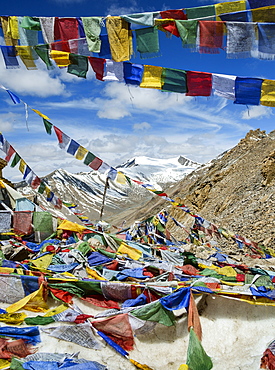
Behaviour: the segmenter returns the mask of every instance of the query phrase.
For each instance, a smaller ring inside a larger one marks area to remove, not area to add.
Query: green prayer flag
[[[131,311],[131,315],[132,315],[142,320],[148,321],[152,321],[157,322],[166,326],[170,326],[174,325],[175,321],[175,317],[172,311],[167,310],[163,307],[159,301],[155,301],[154,303],[145,306]]]
[[[53,230],[53,226],[52,217],[51,213],[47,212],[33,212],[33,221],[34,231],[47,232],[52,232]]]
[[[67,71],[68,73],[73,74],[79,77],[86,78],[86,75],[88,71],[88,58],[85,56],[69,53],[69,58],[71,62],[72,63],[68,65]]]
[[[186,72],[181,70],[167,68],[163,68],[162,75],[162,90],[164,91],[168,91],[180,93],[187,93],[187,89]]]
[[[47,134],[51,135],[52,131],[52,125],[53,127],[52,123],[51,123],[45,119],[43,117],[43,121]]]
[[[25,370],[23,366],[23,362],[18,359],[14,357],[12,357],[10,367],[11,370]]]
[[[89,252],[91,251],[91,248],[88,242],[84,241],[86,242],[83,242],[79,245],[78,246],[76,249],[78,249],[84,256]]]
[[[40,21],[38,17],[36,17],[24,16],[22,21],[20,25],[21,27],[29,30],[40,31],[41,29]]]
[[[216,13],[215,12],[215,5],[208,5],[206,6],[195,7],[189,8],[185,8],[185,10],[188,20],[191,19],[201,18],[210,17],[215,17]],[[215,20],[214,18],[213,20]]]
[[[87,165],[89,165],[96,157],[95,155],[90,152],[88,152],[84,160],[84,164]]]
[[[19,162],[21,158],[17,152],[16,153],[10,166],[13,167],[15,167]]]
[[[177,28],[181,38],[183,47],[195,47],[196,43],[197,33],[198,21],[196,20],[175,20]]]
[[[110,258],[114,259],[116,258],[116,254],[111,252],[109,252],[103,249],[99,248],[96,250],[101,253]]]
[[[43,194],[46,188],[46,184],[43,182],[41,182],[40,187],[39,185],[38,192],[41,194]]]
[[[212,369],[213,365],[211,358],[207,355],[200,341],[194,331],[192,327],[190,330],[188,349],[187,352],[187,360],[186,364],[187,364],[189,369],[192,370],[208,370]]]
[[[158,29],[155,27],[146,27],[148,28],[143,28],[135,30],[136,36],[137,51],[140,53],[140,57],[143,58],[148,58],[158,56],[159,50],[159,40]]]
[[[45,45],[40,45],[34,46],[34,48],[37,54],[42,60],[46,65],[47,67],[47,69],[53,69],[54,67],[50,59],[49,54],[49,45],[47,44],[43,44]]]
[[[51,317],[37,316],[35,317],[31,317],[25,318],[24,322],[28,325],[45,325],[50,324],[56,321]]]

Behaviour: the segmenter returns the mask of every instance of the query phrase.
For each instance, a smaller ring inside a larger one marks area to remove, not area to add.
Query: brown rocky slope
[[[240,141],[236,146],[205,165],[196,170],[172,187],[165,189],[169,197],[188,206],[193,213],[198,214],[207,220],[217,225],[256,242],[275,249],[275,130],[268,134],[264,131],[258,130],[248,132],[245,138]],[[147,203],[142,209],[138,208],[129,214],[125,212],[116,216],[112,223],[118,225],[125,219],[128,226],[136,220],[143,220],[164,208],[168,210],[169,214],[188,227],[192,225],[194,218],[182,211],[172,206],[156,195],[153,200]],[[170,220],[168,227],[178,239],[187,235]]]

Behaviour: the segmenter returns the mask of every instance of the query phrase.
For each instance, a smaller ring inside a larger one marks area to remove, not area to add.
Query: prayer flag
[[[250,57],[254,41],[255,41],[256,23],[238,22],[226,22],[227,32],[227,41],[226,50],[228,58],[243,58]]]
[[[76,159],[81,160],[85,157],[86,153],[88,153],[88,150],[82,146],[80,145],[75,155]]]
[[[235,99],[234,104],[254,105],[258,105],[260,104],[261,92],[261,88],[263,80],[262,79],[254,78],[247,78],[237,77],[235,81]]]
[[[74,155],[78,149],[80,145],[81,144],[78,144],[75,140],[71,139],[69,146],[67,149],[67,152],[72,155]]]
[[[115,62],[121,62],[130,60],[132,53],[132,35],[129,23],[127,22],[119,16],[108,16],[106,20],[106,25],[111,52],[112,58]]]
[[[186,362],[189,368],[193,370],[208,370],[212,369],[213,365],[211,358],[208,356],[204,350],[200,341],[192,328],[190,330],[188,349],[187,356],[187,362]]]
[[[16,153],[10,166],[13,167],[14,167],[18,164],[21,159],[21,158],[17,152]]]
[[[106,61],[104,77],[103,78],[104,81],[120,81],[120,82],[124,81],[123,66],[123,62],[114,62],[113,60],[107,59]]]
[[[235,100],[235,84],[236,76],[225,75],[213,74],[212,77],[212,86],[215,94],[224,98],[228,99]]]
[[[49,57],[49,45],[47,44],[43,44],[45,45],[38,45],[34,46],[34,50],[35,50],[37,54],[42,60],[46,65],[47,67],[47,69],[49,69],[53,68],[53,65]]]
[[[37,69],[37,68],[34,62],[33,57],[32,50],[31,46],[15,46],[17,53],[20,57],[22,61],[28,70],[32,70]]]
[[[17,40],[13,40],[9,32],[8,31],[8,17],[6,16],[1,16],[0,18],[1,20],[2,32],[3,30],[4,38],[6,46],[13,46],[17,44]]]
[[[166,19],[171,19],[186,20],[187,18],[186,14],[184,13],[183,9],[178,9],[174,10],[168,10],[162,11],[160,12],[161,18]]]
[[[248,0],[249,4],[251,9],[264,7],[266,6],[275,5],[275,0]]]
[[[200,72],[187,71],[187,89],[188,91],[186,95],[189,96],[209,96],[211,95],[212,85],[212,74],[208,73]]]
[[[239,1],[227,2],[215,4],[215,8],[217,19],[216,17],[217,22],[221,20],[219,16],[220,14],[229,13],[235,12],[242,11],[246,10],[246,0],[241,0]]]
[[[137,47],[137,51],[140,53],[140,57],[142,58],[146,58],[158,56],[159,50],[159,42],[158,29],[155,27],[146,27],[148,28],[143,28],[135,30]]]
[[[19,167],[20,172],[24,174],[26,163],[21,157]]]
[[[142,78],[144,68],[143,65],[137,64],[133,64],[128,62],[124,62],[123,64],[124,78],[126,84],[139,85],[140,85]]]
[[[95,73],[97,79],[102,81],[103,79],[104,71],[104,67],[106,60],[101,58],[89,57],[88,58],[89,62],[92,68]]]
[[[273,23],[258,23],[258,28],[259,42],[258,49],[259,53],[258,56],[260,59],[264,59],[271,60],[275,59],[275,24]]]
[[[43,182],[41,182],[38,189],[38,193],[43,194],[46,188],[46,184]]]
[[[61,18],[57,18],[55,19],[55,23],[54,32],[55,40],[57,40],[61,39],[62,41],[66,41],[72,39],[78,39],[79,37],[78,26],[78,22],[76,18],[75,17],[65,18],[67,17],[63,17]]]
[[[181,93],[186,93],[187,91],[186,76],[186,72],[181,70],[167,68],[163,68],[162,75],[162,88],[160,88],[164,91],[167,91]]]
[[[231,21],[234,22],[238,22],[236,21],[243,22],[249,22],[250,20],[250,13],[247,9],[246,11],[236,12],[231,13],[227,14],[221,14],[220,17],[222,21],[227,22]]]
[[[1,46],[1,49],[5,64],[7,70],[8,69],[12,69],[19,68],[19,64],[17,59],[16,56],[16,51],[14,46]]]
[[[30,30],[34,30],[39,31],[41,30],[40,21],[38,17],[36,17],[24,16],[22,21],[20,25],[23,28]]]
[[[10,145],[9,149],[8,150],[7,154],[5,158],[5,161],[9,162],[13,154],[16,152],[14,148]]]
[[[51,123],[45,119],[43,117],[43,121],[45,128],[45,129],[47,133],[47,134],[51,135],[52,131],[52,125],[53,127],[52,123]]]
[[[224,24],[223,22],[213,21],[199,21],[199,29],[200,27],[199,33],[200,37],[199,38],[199,46],[198,48],[200,53],[216,54],[219,53],[219,49],[223,49],[224,29]]]
[[[100,52],[101,44],[100,36],[102,23],[102,17],[81,17],[83,24],[84,29],[89,51],[93,52],[98,53]]]
[[[140,85],[140,87],[145,88],[150,88],[161,89],[162,85],[161,77],[163,68],[161,67],[146,65],[144,65],[144,71],[142,81]]]
[[[190,8],[186,8],[185,10],[187,17],[188,21],[190,19],[199,19],[209,17],[213,17],[213,20],[215,20],[215,16],[216,14],[215,9],[215,5],[207,5],[209,6],[194,7]]]
[[[138,24],[144,26],[154,26],[154,22],[156,18],[160,15],[160,12],[146,12],[144,13],[139,13],[128,15],[121,15],[122,18],[128,22]]]
[[[67,72],[71,74],[73,74],[79,77],[86,78],[86,77],[88,70],[88,58],[85,56],[73,54],[72,53],[68,55],[71,63],[68,67]]]
[[[260,101],[261,105],[275,107],[275,81],[273,80],[268,80],[264,79],[262,85],[261,92],[261,96]]]
[[[71,63],[69,57],[69,53],[67,52],[59,51],[55,50],[51,50],[50,54],[51,58],[55,61],[58,67],[63,67],[67,66]]]
[[[175,22],[181,39],[182,41],[182,46],[185,47],[195,47],[196,43],[197,35],[198,21],[196,20],[186,20],[180,21],[182,20],[176,20]]]
[[[39,116],[43,118],[43,119],[50,120],[49,117],[48,117],[40,112],[39,110],[33,109],[31,110],[33,111],[39,115]]]
[[[45,44],[51,44],[53,41],[54,43],[54,29],[55,17],[39,17],[40,25],[41,25],[42,33]]]
[[[111,53],[110,45],[109,41],[108,36],[107,34],[102,34],[101,36],[100,34],[100,39],[101,43],[100,52],[99,51],[98,55],[100,58],[110,59],[112,58]]]
[[[176,37],[180,37],[180,35],[177,29],[176,24],[174,20],[164,19],[156,19],[155,22],[155,26],[160,30],[167,33],[167,32],[172,34],[176,36]]]
[[[145,320],[157,322],[166,326],[170,326],[174,325],[175,319],[175,317],[172,311],[166,310],[159,301],[155,301],[155,302],[145,305],[140,308],[135,309],[131,311],[131,315],[132,315],[140,319]]]
[[[16,16],[9,16],[8,19],[8,27],[7,31],[12,38],[12,39],[17,40],[20,38],[19,33],[18,17]]]
[[[61,149],[65,149],[66,147],[69,143],[71,139],[63,132],[58,128],[55,126],[53,126],[57,137],[58,138],[59,146]]]

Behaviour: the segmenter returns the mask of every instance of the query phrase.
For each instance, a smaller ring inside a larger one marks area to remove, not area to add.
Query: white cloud
[[[13,131],[14,127],[14,122],[18,119],[18,115],[11,112],[4,114],[0,114],[0,131],[6,132],[10,132]]]
[[[241,112],[241,118],[247,120],[253,119],[257,119],[268,118],[273,115],[272,109],[269,107],[267,107],[259,105],[260,106],[250,106],[246,109]]]
[[[151,128],[152,126],[147,122],[143,122],[141,123],[137,123],[133,125],[133,129],[137,131],[140,130],[146,130]]]

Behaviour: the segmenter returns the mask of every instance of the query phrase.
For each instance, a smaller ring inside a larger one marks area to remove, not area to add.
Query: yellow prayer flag
[[[30,46],[15,46],[17,53],[20,57],[22,61],[28,70],[30,70],[37,69],[37,68],[34,62],[33,57],[32,50]]]
[[[162,72],[163,68],[161,67],[154,66],[144,65],[144,71],[142,81],[140,85],[141,88],[150,88],[161,89],[162,87],[162,78],[161,80]]]
[[[50,317],[60,313],[68,309],[68,306],[66,304],[62,304],[57,307],[53,309],[52,309],[45,313],[43,317]]]
[[[129,23],[121,18],[120,16],[108,16],[106,20],[106,25],[108,36],[112,58],[115,62],[119,62],[126,61],[130,60],[133,50],[132,45],[132,34]]]
[[[10,324],[16,325],[22,323],[27,316],[25,313],[8,313],[6,314],[0,314],[0,321],[5,323]]]
[[[81,160],[82,160],[88,151],[87,149],[80,145],[75,155],[76,159]]]
[[[261,96],[260,101],[261,105],[275,107],[275,81],[273,80],[268,80],[264,79],[262,84],[261,91]]]
[[[50,118],[43,114],[38,110],[34,109],[31,110],[34,111],[36,113],[41,117],[47,120],[50,120]]]
[[[188,370],[188,365],[184,364],[180,365],[180,366],[178,370]]]
[[[145,364],[141,364],[138,362],[132,359],[129,359],[131,363],[135,365],[136,368],[143,370],[153,370],[152,368]]]
[[[0,369],[8,369],[10,368],[10,364],[11,362],[5,359],[0,359]]]
[[[48,310],[49,308],[46,303],[44,299],[44,287],[42,283],[40,287],[37,291],[36,291],[27,296],[15,303],[6,308],[7,313],[13,313],[19,310],[25,308],[23,309],[28,310],[36,312],[44,312]]]
[[[272,23],[274,22],[275,14],[275,7],[273,4],[272,6],[268,6],[255,9],[253,9],[251,10],[252,16],[252,21],[255,22],[261,23],[262,22],[268,22]]]
[[[26,163],[22,158],[20,159],[19,168],[20,172],[24,174]]]
[[[122,172],[118,171],[117,174],[116,178],[116,182],[120,183],[121,184],[126,184],[127,182],[126,178],[124,174]]]
[[[141,251],[127,245],[126,243],[122,242],[119,247],[117,251],[117,254],[124,254],[128,255],[131,259],[136,260],[137,260],[142,256],[142,252]]]
[[[89,278],[90,278],[98,280],[108,280],[99,275],[96,271],[92,269],[87,266],[86,269],[87,274],[88,272]]]
[[[16,16],[9,16],[8,21],[8,26],[7,31],[9,35],[10,35],[12,39],[16,39],[16,40],[20,39],[19,30],[18,21],[18,17]]]
[[[8,31],[8,17],[2,16],[0,17],[2,29],[4,36],[4,38],[6,46],[12,46],[17,44],[17,40],[13,40],[9,34]]]
[[[49,253],[45,255],[34,260],[31,260],[32,264],[36,266],[36,267],[40,269],[40,268],[47,269],[49,265],[50,265],[52,261],[53,255],[52,253]]]
[[[70,231],[82,233],[86,228],[85,227],[73,222],[67,220],[63,220],[61,224],[57,227],[57,229],[66,230],[70,230]]]
[[[221,18],[217,16],[221,15],[219,14],[230,13],[235,12],[242,11],[246,10],[246,1],[244,0],[239,1],[227,2],[215,4],[216,19],[217,21],[221,21]]]
[[[67,66],[72,63],[71,62],[69,58],[69,54],[71,53],[61,51],[53,50],[51,50],[50,55],[51,57],[55,62],[58,66],[59,67],[63,67]]]

